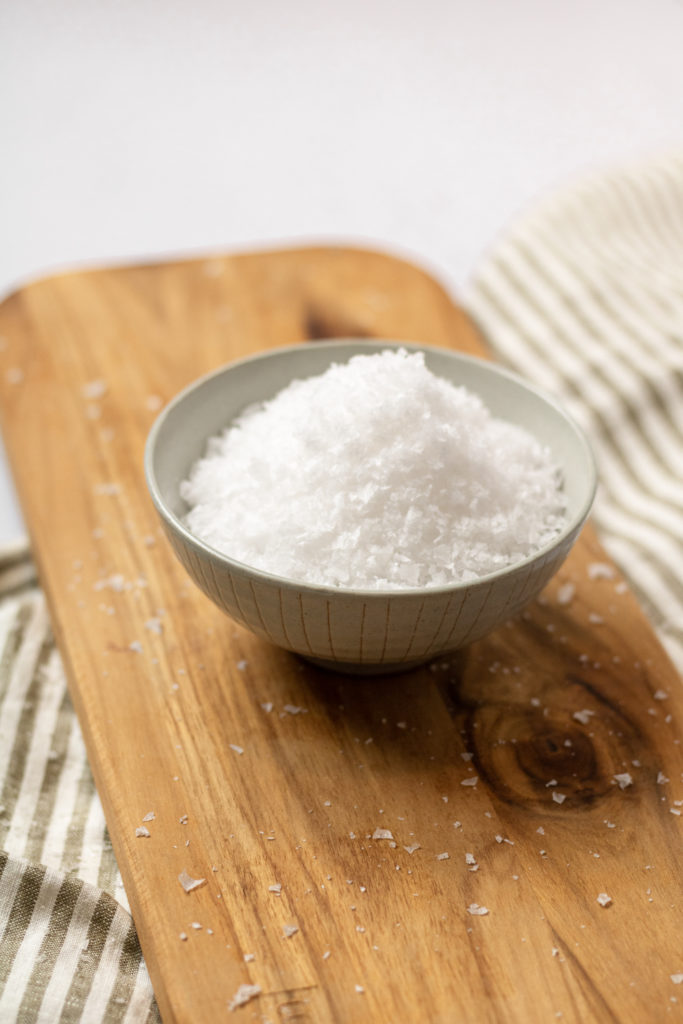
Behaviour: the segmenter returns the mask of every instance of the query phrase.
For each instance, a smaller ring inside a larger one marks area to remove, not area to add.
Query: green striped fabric
[[[498,358],[561,399],[590,434],[602,479],[593,517],[606,548],[631,581],[676,663],[683,668],[683,156],[675,156],[583,180],[524,215],[490,250],[473,275],[464,300]],[[130,914],[48,621],[46,608],[27,549],[19,547],[0,556],[0,851],[0,1021],[24,1024],[64,1022],[150,1022],[160,1020]]]
[[[34,569],[27,549],[19,546],[0,557],[0,851],[0,1003],[0,1021],[24,1024],[66,1022],[151,1022],[160,1020],[87,760],[80,729],[69,698],[62,668],[50,629],[44,598],[36,583]]]
[[[473,274],[464,302],[498,357],[531,381],[556,395],[588,432],[596,455],[601,481],[593,517],[606,550],[627,575],[676,665],[683,670],[683,154],[674,154],[582,180],[529,211],[494,244]]]

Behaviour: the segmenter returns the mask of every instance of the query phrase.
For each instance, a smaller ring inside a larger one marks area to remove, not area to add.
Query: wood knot
[[[539,706],[499,703],[482,705],[472,710],[467,722],[468,748],[474,752],[478,769],[497,796],[506,802],[536,810],[560,810],[561,805],[588,808],[598,802],[615,796],[615,774],[622,771],[642,752],[637,729],[611,706],[586,699],[585,707],[566,704],[567,694],[563,694],[563,704]]]

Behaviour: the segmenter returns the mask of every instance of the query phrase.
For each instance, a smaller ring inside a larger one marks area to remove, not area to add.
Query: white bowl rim
[[[370,337],[341,337],[314,342],[310,341],[275,347],[231,361],[197,378],[179,391],[164,407],[154,421],[148,435],[144,452],[144,471],[149,492],[156,509],[166,523],[200,554],[216,560],[226,568],[264,583],[291,590],[310,592],[323,596],[356,597],[369,601],[425,596],[432,597],[446,596],[486,584],[541,561],[573,534],[577,534],[587,519],[594,501],[598,480],[597,467],[593,451],[584,432],[556,399],[518,374],[490,360],[443,346],[430,346],[416,342]],[[591,477],[586,499],[577,514],[545,545],[523,559],[473,579],[443,585],[380,589],[370,589],[314,583],[269,572],[240,561],[206,543],[189,531],[182,521],[169,509],[161,495],[154,468],[156,441],[166,419],[187,397],[213,379],[242,365],[305,349],[342,348],[352,346],[366,346],[374,351],[389,348],[403,348],[410,352],[437,353],[463,362],[484,366],[501,377],[511,380],[539,398],[567,423],[577,439]]]

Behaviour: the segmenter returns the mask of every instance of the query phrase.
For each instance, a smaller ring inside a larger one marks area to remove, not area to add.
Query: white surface
[[[536,196],[591,168],[620,163],[683,145],[683,0],[576,0],[563,4],[539,0],[419,0],[343,0],[263,0],[248,5],[236,0],[128,0],[108,4],[82,0],[26,0],[0,5],[0,120],[3,156],[0,171],[0,293],[57,267],[317,240],[360,242],[400,251],[431,269],[457,292],[489,242]],[[0,543],[21,534],[21,520],[4,463],[0,459]]]

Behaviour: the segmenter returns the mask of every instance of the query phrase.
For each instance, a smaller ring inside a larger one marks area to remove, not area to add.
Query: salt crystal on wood
[[[393,835],[391,831],[387,829],[383,828],[377,827],[374,831],[372,835],[372,839],[377,840],[393,840]]]
[[[489,910],[485,906],[481,906],[476,903],[471,903],[467,909],[470,914],[474,916],[483,916],[488,914]]]
[[[245,984],[240,985],[235,994],[228,1004],[228,1010],[231,1012],[247,1003],[262,993],[260,985]]]
[[[607,893],[601,893],[596,897],[596,901],[603,907],[609,907],[612,903],[612,899]]]
[[[178,880],[183,888],[187,893],[191,892],[207,884],[205,878],[195,879],[190,876],[184,869],[178,876]]]

